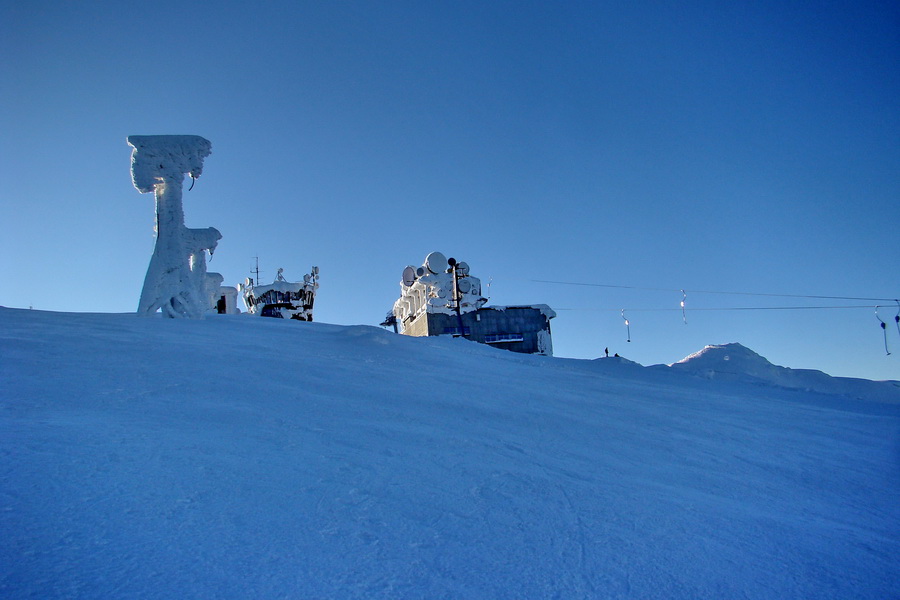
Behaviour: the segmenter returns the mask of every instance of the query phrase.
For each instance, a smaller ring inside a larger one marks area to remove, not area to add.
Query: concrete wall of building
[[[408,321],[403,324],[403,334],[418,337],[422,337],[430,335],[439,335],[437,334],[430,333],[428,316],[440,316],[438,315],[427,315],[423,312],[418,318]]]
[[[520,353],[541,353],[552,354],[552,347],[549,342],[550,336],[550,324],[548,316],[539,309],[531,307],[508,307],[497,309],[487,307],[458,316],[439,313],[433,314],[424,314],[406,325],[404,334],[413,336],[458,335],[462,333],[467,339]],[[496,336],[515,336],[521,335],[522,341],[495,341]],[[545,343],[540,340],[543,334],[546,339]],[[461,319],[463,330],[459,331]]]

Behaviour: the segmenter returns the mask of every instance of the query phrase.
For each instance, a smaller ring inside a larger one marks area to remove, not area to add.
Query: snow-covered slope
[[[900,382],[875,382],[861,379],[832,377],[820,371],[804,369],[793,369],[774,365],[763,357],[738,343],[732,343],[721,345],[711,345],[670,366],[674,369],[688,372],[708,378],[724,379],[728,381],[750,381],[787,388],[833,394],[844,395],[855,398],[887,402],[897,402],[900,395]]]
[[[225,316],[198,321],[0,309],[0,597],[18,598],[891,598],[900,579],[900,411],[893,383],[872,384],[879,394],[846,396],[771,385],[764,362],[729,346],[727,362],[708,351],[679,367],[651,367],[612,359],[581,361],[517,355],[460,340],[404,338],[375,328]],[[763,370],[706,378],[695,373],[721,372],[745,359]]]

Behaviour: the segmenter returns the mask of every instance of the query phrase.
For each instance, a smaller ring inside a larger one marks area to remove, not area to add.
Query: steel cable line
[[[689,309],[692,311],[742,311],[765,310],[805,310],[828,309],[872,309],[872,305],[844,305],[840,306],[785,306],[763,307],[696,307]],[[593,311],[600,312],[613,311],[618,312],[622,310],[621,308],[554,308],[555,311]],[[629,312],[663,312],[682,311],[682,308],[625,308]]]
[[[856,301],[889,302],[896,302],[896,298],[878,298],[795,294],[785,294],[704,290],[644,287],[593,283],[529,279],[530,282],[560,285],[565,285],[619,289],[630,289],[634,290],[689,293],[771,297],[839,300]]]

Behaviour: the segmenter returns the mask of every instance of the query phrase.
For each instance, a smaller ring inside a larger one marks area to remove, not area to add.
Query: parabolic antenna
[[[416,277],[416,269],[412,266],[407,266],[402,273],[402,281],[404,286],[408,287],[412,285],[415,281]]]
[[[437,274],[446,272],[448,265],[447,258],[440,252],[433,252],[426,256],[424,266],[432,273]]]
[[[464,293],[468,293],[472,288],[472,284],[470,280],[465,278],[460,278],[457,283],[457,286],[460,292]]]
[[[427,274],[428,271],[427,271],[425,267],[418,267],[415,272],[415,273],[417,277],[421,277]]]
[[[456,267],[457,274],[464,277],[469,275],[469,265],[465,262],[459,262]]]

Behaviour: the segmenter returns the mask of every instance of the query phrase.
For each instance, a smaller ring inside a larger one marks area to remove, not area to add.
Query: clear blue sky
[[[897,260],[900,220],[900,10],[896,2],[312,2],[217,3],[2,2],[0,7],[0,305],[60,311],[123,312],[135,310],[153,245],[154,202],[130,185],[128,134],[198,134],[214,144],[202,177],[184,199],[188,227],[216,226],[224,236],[210,266],[233,285],[247,277],[257,255],[266,280],[281,266],[288,278],[299,277],[314,263],[322,269],[316,319],[337,324],[379,323],[398,295],[401,270],[435,249],[465,261],[490,289],[493,304],[548,303],[560,313],[552,323],[557,356],[598,357],[605,347],[644,364],[672,362],[709,344],[738,341],[778,364],[850,376],[900,379],[900,331],[887,330],[893,355],[886,357],[873,301],[704,294],[697,290],[892,299],[900,296]],[[865,306],[861,309],[706,311],[697,309],[811,306]],[[668,291],[547,284],[539,279]],[[681,288],[687,290],[687,325],[680,312]],[[881,312],[893,328],[894,308]],[[628,343],[622,308],[632,324]]]

